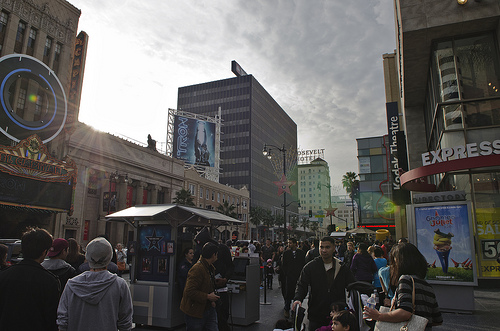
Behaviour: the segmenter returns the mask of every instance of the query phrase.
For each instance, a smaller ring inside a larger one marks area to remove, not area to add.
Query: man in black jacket
[[[283,254],[281,269],[284,275],[284,283],[282,286],[282,292],[285,302],[284,311],[284,315],[286,318],[290,317],[289,311],[291,303],[294,298],[296,285],[302,270],[305,264],[305,252],[298,248],[297,241],[295,238],[289,238],[288,243],[288,248]]]
[[[44,259],[52,244],[53,238],[45,229],[35,228],[26,231],[22,237],[22,249],[24,260],[0,273],[0,327],[1,331],[26,330],[57,330],[56,320],[60,286],[58,279],[50,272],[44,268],[40,264]]]
[[[356,280],[347,265],[342,265],[340,260],[333,257],[335,250],[335,243],[333,237],[323,237],[320,242],[320,256],[316,258],[305,266],[302,270],[297,285],[292,309],[295,311],[297,305],[301,306],[302,302],[307,295],[309,285],[311,288],[308,301],[308,310],[309,330],[313,331],[322,326],[328,325],[330,320],[330,307],[333,302],[346,302],[345,291],[347,286]]]

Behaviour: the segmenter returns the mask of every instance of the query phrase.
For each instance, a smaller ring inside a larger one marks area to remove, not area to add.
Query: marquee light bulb
[[[459,5],[463,5],[467,3],[467,0],[457,0],[457,2]]]

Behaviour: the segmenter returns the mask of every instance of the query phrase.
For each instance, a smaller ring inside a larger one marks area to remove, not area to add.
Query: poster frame
[[[473,261],[473,282],[459,281],[446,281],[431,279],[425,279],[430,284],[449,285],[472,286],[478,286],[478,261],[474,239],[475,237],[474,229],[472,219],[472,210],[470,201],[450,201],[448,202],[444,202],[428,203],[407,205],[408,225],[408,231],[410,242],[415,244],[418,249],[415,209],[425,207],[437,207],[465,205],[467,209],[467,213],[469,230],[469,246],[471,250],[471,258]]]

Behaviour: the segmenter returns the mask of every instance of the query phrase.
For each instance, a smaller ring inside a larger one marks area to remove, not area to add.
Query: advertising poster
[[[170,257],[166,248],[168,243],[172,243],[171,238],[171,225],[149,225],[140,227],[138,231],[138,258],[139,266],[137,279],[140,280],[163,281],[168,281],[168,269]]]
[[[476,208],[477,230],[478,243],[480,247],[478,256],[481,269],[480,268],[479,277],[500,277],[500,208]]]
[[[474,283],[475,257],[471,239],[471,233],[468,208],[468,204],[451,204],[447,205],[441,205],[414,207],[415,216],[416,238],[417,247],[427,260],[429,267],[427,275],[427,280],[432,280],[446,282],[466,282]]]
[[[200,120],[192,118],[188,118],[176,115],[174,121],[174,127],[173,150],[172,156],[182,160],[189,164],[204,166],[213,167],[215,163],[215,132],[216,128],[215,123]]]

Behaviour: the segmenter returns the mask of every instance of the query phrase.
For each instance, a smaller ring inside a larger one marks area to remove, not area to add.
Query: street
[[[439,331],[472,331],[493,330],[498,329],[500,312],[500,288],[483,288],[475,290],[475,309],[472,314],[452,313],[443,312],[443,317],[444,321],[443,325],[432,328]],[[272,331],[277,320],[284,318],[283,309],[284,302],[278,284],[277,277],[274,277],[273,290],[267,290],[266,295],[266,304],[264,304],[264,290],[261,288],[260,320],[248,326],[243,326],[233,325],[233,331]],[[133,330],[165,330],[165,328],[151,327],[138,327]],[[185,326],[180,326],[174,330],[185,331]],[[304,303],[305,309],[307,305],[307,298]]]

